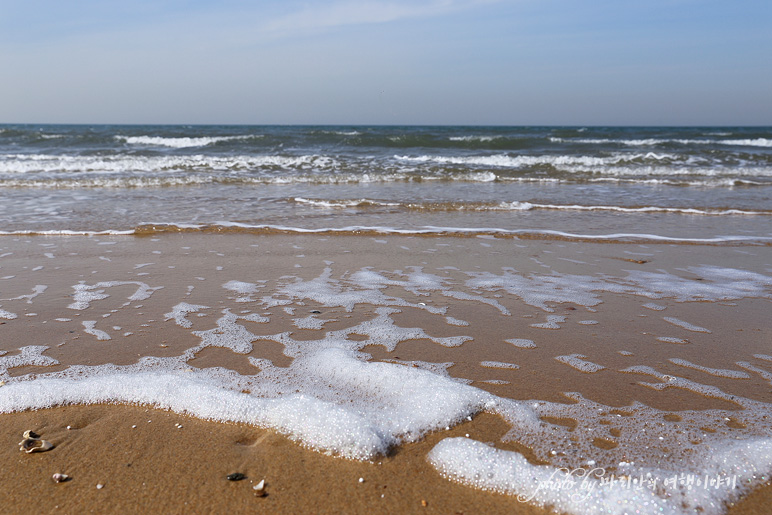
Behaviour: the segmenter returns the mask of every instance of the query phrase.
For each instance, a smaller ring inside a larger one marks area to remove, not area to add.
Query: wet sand
[[[26,345],[46,345],[43,355],[59,361],[57,365],[8,367],[8,379],[65,370],[69,365],[130,365],[143,356],[176,357],[199,342],[191,331],[211,329],[215,316],[188,317],[193,327],[184,328],[168,320],[167,312],[180,301],[236,311],[253,307],[221,287],[227,281],[269,281],[254,297],[270,294],[275,280],[287,275],[313,281],[328,266],[334,278],[347,277],[364,267],[394,272],[418,266],[460,285],[464,271],[500,273],[509,266],[524,275],[551,274],[622,277],[631,270],[665,271],[699,282],[689,265],[728,266],[762,272],[771,266],[768,248],[579,243],[459,238],[286,236],[166,234],[159,237],[5,237],[0,240],[0,306],[18,317],[2,319],[0,349],[10,358]],[[62,407],[1,415],[3,439],[2,512],[125,512],[206,513],[216,511],[290,513],[544,513],[510,496],[480,491],[445,480],[426,462],[426,455],[442,437],[465,436],[523,453],[534,463],[543,463],[543,451],[515,441],[502,441],[510,426],[499,417],[484,413],[449,430],[433,433],[418,442],[393,448],[392,454],[367,463],[331,457],[305,448],[274,431],[241,424],[212,422],[142,406],[95,405]],[[612,407],[625,407],[635,400],[662,411],[722,409],[741,411],[736,403],[681,388],[653,389],[641,383],[657,383],[648,375],[618,372],[628,366],[643,365],[761,403],[772,403],[770,384],[759,376],[740,381],[678,364],[688,362],[718,370],[737,369],[735,363],[766,352],[772,337],[768,299],[756,298],[717,302],[683,302],[604,292],[582,304],[531,301],[493,292],[476,301],[434,293],[427,296],[391,284],[381,291],[412,304],[446,308],[442,315],[417,307],[403,307],[392,318],[399,327],[419,327],[435,338],[465,335],[471,339],[457,347],[445,347],[425,338],[402,341],[391,350],[377,344],[362,348],[375,360],[422,366],[426,363],[452,363],[446,373],[504,398],[570,403],[565,392],[578,392],[586,399]],[[289,313],[280,305],[255,310],[270,320],[247,325],[258,338],[289,331],[296,340],[315,340],[328,331],[351,327],[375,316],[376,306],[358,303],[353,310],[306,300]],[[223,367],[245,375],[258,372],[248,357],[267,359],[280,368],[292,363],[277,341],[265,338],[246,354],[215,346],[204,348],[186,363],[192,368]],[[72,310],[73,285],[126,281],[108,288],[110,297],[93,301],[83,310]],[[772,497],[772,487],[761,487],[731,509],[728,513],[764,513]],[[57,446],[49,452],[26,455],[16,445],[25,429],[32,429]],[[605,368],[586,374],[554,358],[574,354]],[[300,329],[294,321],[309,314],[324,321],[322,328]],[[130,301],[140,282],[159,288],[144,300]],[[624,449],[625,435],[610,425],[608,440]],[[92,321],[112,339],[100,341],[82,322]],[[534,340],[536,348],[517,348],[505,341],[514,338]],[[265,478],[268,496],[256,498],[252,486]],[[54,484],[50,476],[58,471],[73,476],[67,483]],[[547,324],[552,316],[563,317],[556,330],[536,326]],[[520,368],[484,367],[483,362],[514,363]],[[233,483],[224,477],[238,471],[247,477]],[[690,322],[691,328],[675,325],[672,320]],[[753,366],[766,371],[772,368],[756,361]],[[35,296],[35,285],[48,287]],[[657,339],[676,338],[680,344]],[[640,307],[655,302],[657,309]]]

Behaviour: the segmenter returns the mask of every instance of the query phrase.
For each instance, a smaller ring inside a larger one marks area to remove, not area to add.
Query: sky
[[[550,125],[772,125],[772,2],[768,0],[262,0],[72,0],[0,0],[0,123],[365,124]]]

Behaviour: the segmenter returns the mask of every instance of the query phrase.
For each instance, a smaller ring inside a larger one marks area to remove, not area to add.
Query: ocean
[[[151,406],[201,419],[259,427],[285,436],[314,452],[376,464],[406,459],[400,448],[442,435],[421,461],[447,481],[511,496],[511,509],[525,503],[575,514],[644,512],[717,514],[769,481],[772,470],[772,251],[772,128],[232,126],[1,125],[0,144],[0,417],[52,407],[106,403]],[[78,428],[56,411],[40,429],[62,455],[77,447]],[[382,491],[372,499],[361,497],[358,510],[401,511]]]
[[[772,128],[488,127],[114,126],[0,125],[0,224],[5,232],[75,232],[245,229],[254,232],[276,230],[349,232],[363,228],[386,233],[496,233],[541,238],[665,239],[766,244],[772,241]]]

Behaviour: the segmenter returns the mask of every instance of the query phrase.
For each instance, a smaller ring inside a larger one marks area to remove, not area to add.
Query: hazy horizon
[[[0,123],[67,124],[262,125],[659,126],[769,126],[772,122],[772,4],[751,0],[730,3],[694,0],[656,0],[640,6],[606,2],[581,5],[567,1],[448,0],[404,1],[267,2],[247,7],[236,1],[171,0],[110,5],[91,0],[72,5],[44,0],[22,3],[4,2],[0,25],[0,65],[7,72],[0,84]]]
[[[214,127],[218,126],[225,127],[364,127],[419,127],[456,128],[460,127],[479,128],[536,128],[599,129],[607,128],[674,129],[724,128],[765,129],[771,128],[772,124],[757,124],[739,125],[735,124],[723,125],[716,124],[708,125],[686,125],[664,124],[660,125],[582,124],[567,125],[555,124],[524,124],[520,125],[506,124],[432,124],[410,123],[280,123],[219,123],[215,122],[187,123],[170,123],[166,122],[152,123],[131,122],[125,123],[99,122],[95,123],[87,122],[0,122],[0,127],[5,126],[116,126],[139,127],[145,126],[192,127]]]

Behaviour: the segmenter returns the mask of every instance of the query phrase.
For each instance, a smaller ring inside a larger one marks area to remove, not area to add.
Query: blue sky
[[[0,0],[0,123],[148,123],[361,124],[772,125],[772,3],[768,0],[612,0],[343,0],[321,1],[156,0],[110,1]]]

